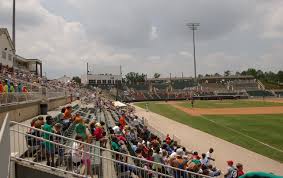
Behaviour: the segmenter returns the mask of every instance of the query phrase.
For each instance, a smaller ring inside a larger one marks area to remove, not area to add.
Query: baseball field
[[[142,108],[147,108],[151,111],[164,116],[168,118],[202,131],[240,146],[280,162],[283,163],[283,101],[278,100],[223,100],[221,101],[195,101],[193,109],[190,101],[154,102],[150,102],[136,103],[136,105]]]

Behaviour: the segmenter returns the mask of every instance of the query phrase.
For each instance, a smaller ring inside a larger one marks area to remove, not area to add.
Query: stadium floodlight
[[[15,6],[16,5],[15,2],[16,4],[15,0],[13,0],[13,10],[12,25],[12,39],[13,37],[12,41],[14,46],[15,52],[16,50],[15,35],[15,9],[16,11]]]
[[[197,79],[196,65],[195,50],[195,29],[196,31],[199,25],[200,27],[200,23],[188,23],[187,25],[193,32],[193,48],[194,62],[194,71],[195,79]]]

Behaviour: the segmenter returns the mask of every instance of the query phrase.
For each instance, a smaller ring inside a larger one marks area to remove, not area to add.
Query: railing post
[[[10,160],[10,165],[9,178],[16,178],[16,174],[15,171],[16,173],[15,162],[14,160]],[[11,157],[17,157],[18,155],[18,154],[16,151],[15,153],[11,153]]]
[[[6,114],[6,116],[2,124],[0,131],[0,143],[1,153],[0,166],[1,164],[0,171],[0,177],[3,178],[1,177],[5,178],[9,176],[10,166],[10,154],[11,150],[10,145],[10,133],[9,126],[10,124],[8,118],[9,114]]]

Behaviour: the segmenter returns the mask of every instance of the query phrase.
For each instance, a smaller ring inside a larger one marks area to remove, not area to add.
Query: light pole
[[[187,25],[193,32],[193,48],[194,62],[194,69],[195,81],[197,78],[196,65],[195,50],[195,30],[197,30],[197,27],[201,25],[198,23],[188,23]]]
[[[15,4],[16,6],[15,2],[16,4],[15,0],[13,0],[13,15],[12,19],[13,17],[12,22],[12,38],[15,51],[16,51],[16,47],[15,36]]]

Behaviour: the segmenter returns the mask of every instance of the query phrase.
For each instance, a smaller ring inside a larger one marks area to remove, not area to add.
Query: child
[[[54,148],[54,144],[49,141],[53,141],[53,136],[51,134],[47,133],[44,132],[42,136],[43,136],[43,139],[47,140],[43,142],[43,146],[46,154],[47,161],[47,165],[50,166],[54,167],[55,166],[54,161],[54,153],[55,149]],[[52,127],[53,119],[51,116],[47,116],[46,118],[46,122],[43,127],[42,129],[47,132],[53,133]],[[51,157],[51,165],[50,162],[50,155]]]
[[[85,127],[83,119],[79,116],[77,116],[75,120],[76,124],[77,123],[75,128],[75,132],[78,133],[76,134],[82,137],[83,141],[86,141],[87,137],[86,130],[86,125]]]
[[[58,153],[58,159],[56,161],[56,166],[60,166],[63,162],[64,158],[64,148],[62,146],[56,145],[56,150]],[[59,123],[56,123],[54,126],[54,133],[58,135],[62,136],[62,131],[61,133],[62,127],[63,126]],[[57,137],[57,136],[54,138],[54,142],[61,144],[62,144],[63,139],[61,137]]]
[[[81,143],[77,142],[73,142],[72,149],[72,160],[74,169],[72,170],[76,173],[79,173],[78,167],[79,167],[82,160],[81,161],[82,155],[82,154],[81,150],[83,146]],[[74,138],[78,141],[83,141],[82,137],[78,135]]]
[[[237,163],[236,165],[237,171],[237,177],[239,177],[243,175],[244,175],[243,169],[243,165],[241,163]]]
[[[87,171],[87,175],[91,175],[91,155],[89,154],[90,152],[90,146],[88,145],[84,145],[83,150],[84,151],[82,157],[82,162],[85,167],[86,167]],[[86,143],[91,144],[92,142],[92,137],[90,134],[87,138]]]

